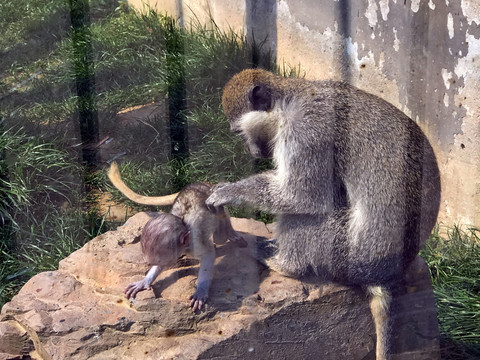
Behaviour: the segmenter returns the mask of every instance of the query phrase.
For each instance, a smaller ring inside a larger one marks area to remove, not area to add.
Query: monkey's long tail
[[[113,162],[110,167],[108,174],[108,176],[113,185],[129,199],[137,203],[145,205],[161,206],[172,205],[178,194],[178,193],[163,196],[153,197],[146,196],[140,195],[136,193],[127,186],[123,181],[121,177],[119,169],[116,163]]]
[[[375,325],[377,341],[376,342],[376,360],[388,360],[389,355],[388,354],[391,347],[391,320],[389,312],[391,303],[391,293],[387,288],[379,286],[370,286],[366,289],[370,295],[370,306]]]

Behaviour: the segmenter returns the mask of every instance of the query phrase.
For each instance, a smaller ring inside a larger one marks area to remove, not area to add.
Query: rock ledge
[[[41,273],[32,278],[11,301],[3,307],[0,317],[0,359],[213,359],[374,359],[375,334],[367,299],[361,291],[330,284],[316,284],[314,279],[289,279],[268,270],[254,260],[251,253],[253,246],[242,249],[229,242],[217,248],[214,280],[205,312],[192,313],[188,305],[188,298],[194,291],[198,265],[186,262],[183,266],[163,273],[151,290],[140,293],[133,305],[123,297],[123,290],[128,283],[139,279],[148,271],[141,254],[138,236],[149,217],[148,213],[138,213],[116,230],[97,237],[62,261],[57,271]],[[421,258],[417,258],[407,277],[407,293],[395,299],[396,318],[395,359],[439,359],[437,317],[427,267]],[[244,219],[232,219],[235,229],[250,234],[244,236],[252,245],[258,236],[271,237],[272,233],[263,223]]]

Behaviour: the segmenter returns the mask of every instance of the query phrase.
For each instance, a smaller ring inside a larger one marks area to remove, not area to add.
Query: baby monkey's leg
[[[215,257],[215,251],[212,245],[212,251],[206,253],[201,259],[200,267],[199,271],[197,288],[194,294],[190,298],[191,300],[190,305],[193,311],[200,310],[206,302],[208,298],[208,294],[211,282],[213,275],[213,269]]]
[[[225,243],[228,238],[231,241],[236,243],[238,247],[243,248],[248,246],[248,244],[244,238],[238,233],[234,230],[232,226],[230,217],[227,210],[222,206],[215,208],[216,217],[218,222],[215,230],[213,235],[215,244],[221,244]]]

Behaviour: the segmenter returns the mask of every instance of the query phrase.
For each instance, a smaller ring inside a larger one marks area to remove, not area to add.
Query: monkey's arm
[[[277,186],[273,185],[278,182],[276,178],[276,172],[272,170],[252,176],[234,183],[220,183],[214,187],[212,193],[206,201],[206,205],[210,208],[222,206],[229,204],[234,205],[240,205],[247,204],[263,210],[270,211],[276,213],[293,213],[298,211],[291,200],[283,196],[278,196]]]
[[[135,298],[137,293],[144,290],[149,290],[151,285],[160,273],[162,269],[158,266],[153,266],[148,272],[144,279],[140,281],[134,282],[128,285],[124,291],[126,299]]]
[[[209,251],[203,256],[201,260],[198,278],[198,282],[196,290],[194,294],[190,297],[191,301],[190,305],[193,311],[200,310],[207,301],[209,289],[211,282],[213,274],[213,268],[215,256],[215,251]]]

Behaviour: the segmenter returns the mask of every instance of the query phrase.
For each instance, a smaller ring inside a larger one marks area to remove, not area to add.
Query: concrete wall
[[[446,224],[480,225],[480,0],[263,0],[168,0],[164,1],[150,0],[150,5],[177,17],[187,24],[193,13],[204,22],[212,17],[220,27],[243,31],[261,41],[267,36],[267,45],[277,53],[278,64],[285,62],[293,66],[300,64],[309,79],[333,78],[345,80],[394,104],[418,123],[425,131],[436,151],[442,176],[442,198],[440,222]],[[141,8],[142,0],[130,0],[133,6]]]

